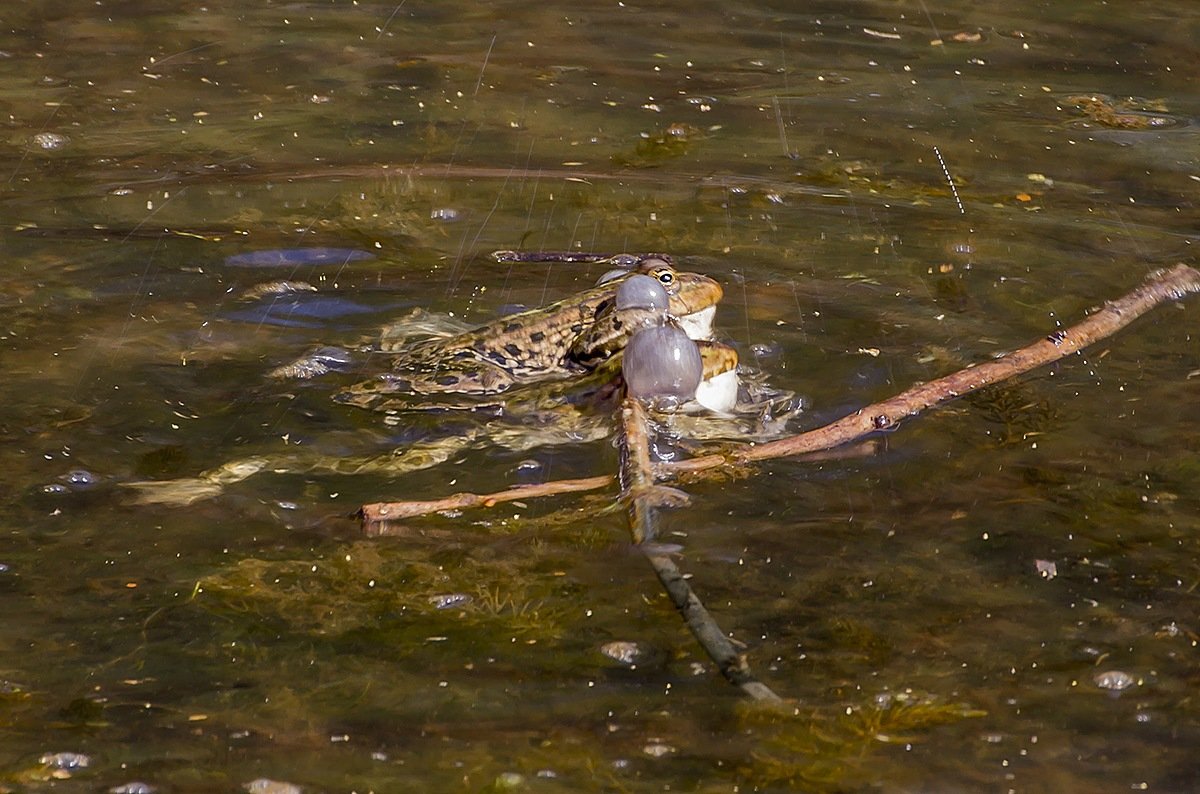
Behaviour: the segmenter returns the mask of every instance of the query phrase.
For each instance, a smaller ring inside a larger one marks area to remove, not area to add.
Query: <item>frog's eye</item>
[[[675,284],[676,278],[674,271],[666,268],[660,268],[654,275],[662,286],[669,288]]]

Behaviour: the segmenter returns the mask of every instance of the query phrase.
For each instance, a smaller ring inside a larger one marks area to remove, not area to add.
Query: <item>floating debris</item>
[[[678,752],[673,746],[657,741],[653,741],[642,748],[644,754],[653,758],[661,758]]]
[[[663,670],[670,661],[670,655],[653,645],[634,641],[617,640],[603,644],[598,649],[601,654],[626,669],[643,671],[650,670]]]
[[[1118,100],[1103,94],[1075,95],[1066,97],[1062,100],[1064,104],[1072,106],[1084,115],[1085,119],[1076,121],[1086,126],[1097,125],[1111,129],[1130,131],[1139,131],[1169,129],[1188,125],[1184,119],[1171,115],[1159,104],[1142,102],[1134,98]]]
[[[75,469],[60,477],[66,484],[74,490],[84,490],[93,486],[99,481],[97,477],[88,471],[81,469]]]
[[[288,364],[275,368],[268,373],[268,377],[278,379],[309,379],[323,375],[329,372],[344,370],[353,362],[352,353],[342,348],[326,346],[317,349]]]
[[[31,136],[30,143],[31,148],[47,151],[54,151],[62,149],[70,144],[70,138],[62,134],[50,132],[42,132]]]
[[[248,289],[237,297],[239,301],[254,301],[268,296],[272,297],[303,292],[318,292],[317,288],[309,283],[302,281],[277,280],[258,284]]]
[[[1054,579],[1057,575],[1057,567],[1055,562],[1044,560],[1035,560],[1035,567],[1039,575],[1047,579]]]
[[[1137,680],[1128,673],[1118,670],[1111,670],[1098,673],[1094,676],[1093,681],[1099,688],[1107,690],[1111,692],[1118,692],[1129,688],[1137,684]]]
[[[448,609],[467,605],[471,603],[473,599],[470,595],[463,593],[451,593],[449,594],[440,594],[429,597],[428,601],[436,610]]]
[[[146,783],[138,781],[131,781],[131,782],[109,788],[108,791],[111,794],[153,794],[157,791],[156,787]]]
[[[71,752],[57,752],[42,755],[38,762],[49,768],[60,770],[73,770],[89,767],[91,760],[87,754]]]
[[[484,790],[494,792],[505,792],[522,790],[526,788],[526,780],[524,776],[518,773],[512,772],[505,772],[498,775]]]
[[[302,790],[299,786],[291,783],[264,778],[259,778],[247,783],[242,787],[251,794],[301,794]]]
[[[600,651],[604,656],[634,669],[646,655],[642,647],[638,643],[631,641],[613,641],[600,646]]]

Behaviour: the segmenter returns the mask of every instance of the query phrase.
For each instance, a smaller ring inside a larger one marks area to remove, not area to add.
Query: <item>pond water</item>
[[[359,350],[414,307],[477,323],[590,286],[600,266],[496,263],[492,250],[664,251],[724,284],[719,329],[776,388],[796,391],[806,407],[789,428],[815,427],[880,398],[1041,337],[1138,284],[1151,269],[1192,259],[1200,172],[1200,15],[1191,0],[1030,2],[692,2],[636,3],[10,3],[0,34],[4,264],[0,272],[0,791],[692,791],[1186,791],[1200,786],[1200,703],[1195,696],[1200,572],[1200,310],[1194,300],[1163,307],[1093,350],[902,424],[874,453],[815,462],[775,461],[728,478],[685,483],[692,505],[663,515],[663,534],[694,588],[787,709],[758,708],[725,682],[690,636],[631,542],[614,490],[411,520],[396,537],[365,538],[352,514],[365,502],[498,490],[521,481],[613,473],[618,459],[610,438],[513,449],[489,435],[492,417],[453,411],[394,423],[331,398],[373,365]],[[182,503],[153,502],[129,483],[183,480],[254,458],[266,469]],[[459,435],[473,440],[427,469],[336,465]],[[298,382],[266,374],[322,345],[343,351],[350,371]],[[246,292],[279,280],[309,285],[289,294]]]

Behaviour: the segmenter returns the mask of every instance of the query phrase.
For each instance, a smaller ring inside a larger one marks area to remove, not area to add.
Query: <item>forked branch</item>
[[[1045,338],[986,363],[972,366],[935,380],[918,385],[884,401],[874,403],[825,426],[764,444],[744,445],[672,464],[657,464],[657,479],[667,479],[677,473],[735,466],[775,458],[805,455],[844,445],[881,430],[893,429],[904,419],[948,401],[1069,356],[1117,332],[1157,306],[1200,291],[1200,271],[1182,264],[1152,273],[1139,287],[1122,297],[1108,303],[1076,325],[1055,332]],[[614,478],[600,476],[583,479],[554,481],[490,494],[461,493],[440,500],[387,502],[364,505],[361,514],[366,530],[373,534],[386,534],[388,522],[440,511],[490,505],[500,502],[609,487]]]

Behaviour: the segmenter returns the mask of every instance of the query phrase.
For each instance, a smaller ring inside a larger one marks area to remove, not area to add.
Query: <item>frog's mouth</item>
[[[712,338],[713,322],[716,310],[716,303],[696,312],[678,317],[677,322],[691,340],[708,340]]]

